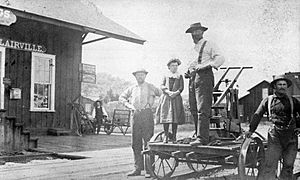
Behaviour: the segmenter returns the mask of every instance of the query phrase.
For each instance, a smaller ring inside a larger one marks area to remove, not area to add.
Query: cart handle
[[[266,141],[267,139],[259,133],[255,131],[254,133],[260,137],[263,141]]]

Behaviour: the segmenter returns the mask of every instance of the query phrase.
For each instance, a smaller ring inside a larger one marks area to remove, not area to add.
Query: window
[[[268,97],[269,91],[268,93],[268,88],[262,88],[262,99],[266,99],[264,98]]]
[[[55,93],[55,55],[45,54],[40,53],[32,52],[31,79],[31,97],[30,110],[33,111],[54,111],[55,97],[54,99]]]

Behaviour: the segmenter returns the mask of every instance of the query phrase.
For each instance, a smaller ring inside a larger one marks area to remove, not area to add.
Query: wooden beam
[[[84,40],[88,34],[89,33],[84,33],[82,37],[82,43]]]
[[[101,38],[95,39],[90,41],[84,42],[81,44],[83,45],[87,44],[98,41],[103,40],[108,38],[110,37],[103,37]]]

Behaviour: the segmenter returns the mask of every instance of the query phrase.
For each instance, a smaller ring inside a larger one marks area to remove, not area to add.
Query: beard
[[[192,38],[195,44],[197,44],[203,37],[199,35],[192,35]]]

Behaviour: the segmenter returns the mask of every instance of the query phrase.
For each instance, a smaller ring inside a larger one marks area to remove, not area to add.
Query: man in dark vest
[[[287,94],[287,88],[291,86],[292,82],[283,75],[275,77],[271,84],[271,85],[274,90],[274,94],[262,100],[251,121],[249,131],[245,133],[246,137],[250,137],[256,129],[264,113],[267,112],[270,120],[272,124],[269,129],[268,134],[268,139],[267,150],[265,154],[265,160],[261,169],[258,175],[258,180],[271,180],[276,179],[276,172],[278,164],[279,159],[282,158],[283,160],[282,162],[283,164],[279,179],[282,180],[291,180],[293,175],[293,168],[295,160],[297,153],[298,144],[297,133],[299,133],[300,123],[295,117],[300,114],[300,102],[295,98]]]
[[[103,98],[100,97],[99,99],[95,101],[94,106],[93,113],[92,113],[95,118],[95,131],[98,135],[99,134],[102,123],[103,125],[103,120],[108,117],[107,113],[104,107],[103,106]]]
[[[197,139],[190,144],[193,145],[206,145],[209,141],[209,128],[211,113],[212,100],[212,96],[214,84],[214,77],[212,69],[213,68],[217,69],[219,67],[223,64],[225,60],[220,51],[216,45],[204,39],[203,38],[203,34],[208,28],[201,25],[200,21],[191,25],[186,31],[186,33],[191,33],[194,44],[195,44],[194,49],[196,52],[196,57],[192,61],[186,74],[185,73],[185,77],[190,79],[189,82],[189,98],[190,110],[194,120]]]

